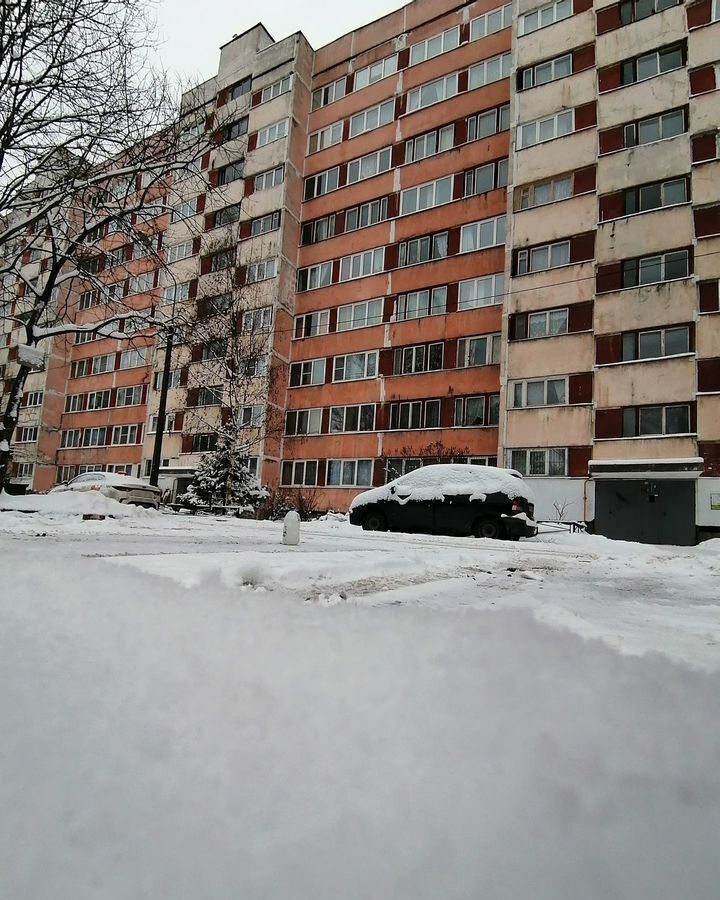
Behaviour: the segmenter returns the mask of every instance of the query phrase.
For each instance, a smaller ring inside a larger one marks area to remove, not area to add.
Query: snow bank
[[[471,494],[469,499],[483,501],[488,494],[502,492],[512,499],[522,497],[533,503],[534,496],[530,488],[514,470],[483,466],[456,464],[437,464],[423,467],[377,488],[362,493],[352,501],[350,509],[381,501],[394,501],[402,504],[411,501],[442,500],[443,496]]]
[[[43,494],[32,494],[16,496],[4,493],[0,494],[0,510],[9,510],[21,512],[60,515],[70,515],[91,514],[127,518],[142,518],[161,515],[155,511],[128,504],[123,504],[96,491],[72,491]]]

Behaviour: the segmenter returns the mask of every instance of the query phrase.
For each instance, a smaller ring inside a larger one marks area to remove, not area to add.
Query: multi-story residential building
[[[720,269],[720,2],[564,0],[510,4],[441,0],[430,6],[415,2],[314,52],[300,33],[276,43],[260,24],[222,46],[218,74],[192,95],[198,122],[188,130],[213,134],[214,148],[197,162],[209,188],[189,179],[172,185],[162,231],[164,265],[144,297],[184,316],[174,336],[162,453],[164,483],[183,486],[224,425],[235,424],[241,450],[265,484],[317,491],[321,506],[343,510],[358,491],[438,458],[513,466],[534,482],[541,516],[592,519],[608,534],[663,537],[664,522],[684,523],[674,538],[686,540],[692,524],[720,527],[720,342],[718,287]],[[81,465],[128,465],[149,474],[166,348],[154,346],[134,375],[99,373],[85,394],[143,386],[135,419],[85,408],[88,426],[76,422],[74,379],[58,377],[51,395],[70,405],[45,454],[56,478]],[[139,425],[131,451],[83,447],[84,429]],[[53,351],[71,376],[86,357],[109,357],[112,338]],[[28,446],[45,375],[39,373],[28,395]],[[80,446],[62,443],[80,430]]]

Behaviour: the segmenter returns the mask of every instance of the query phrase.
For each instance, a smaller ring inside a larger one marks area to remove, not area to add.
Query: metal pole
[[[171,325],[167,331],[166,350],[161,382],[158,410],[158,420],[156,429],[150,475],[150,484],[157,487],[159,477],[162,453],[162,446],[165,429],[166,410],[171,368],[171,359],[174,333],[174,329]]]

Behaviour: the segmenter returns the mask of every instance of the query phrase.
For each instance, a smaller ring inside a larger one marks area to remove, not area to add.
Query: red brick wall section
[[[695,232],[697,237],[703,237],[712,236],[720,234],[720,204],[712,206],[694,210],[694,214]]]
[[[720,312],[720,282],[716,280],[702,282],[698,285],[699,293],[699,311],[702,313]]]
[[[619,3],[598,11],[596,15],[596,30],[598,35],[606,33],[621,27],[620,7]]]
[[[702,359],[698,360],[697,366],[698,372],[698,390],[703,393],[708,392],[720,392],[720,356],[714,358]]]
[[[689,30],[709,24],[711,20],[712,6],[712,0],[700,0],[700,3],[695,3],[686,7],[687,22]]]
[[[709,65],[694,70],[690,72],[690,78],[691,96],[709,92],[716,88],[715,71],[713,65]]]
[[[717,159],[717,136],[716,131],[704,134],[694,136],[692,140],[692,162],[697,163]]]

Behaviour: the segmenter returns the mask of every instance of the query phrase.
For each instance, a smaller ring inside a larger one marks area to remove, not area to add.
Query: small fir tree
[[[232,435],[224,433],[219,436],[216,450],[205,453],[185,494],[180,497],[180,501],[196,507],[220,504],[227,505],[235,505],[254,510],[258,503],[267,496],[267,491],[261,487],[256,476],[251,473],[241,448],[234,447]]]

